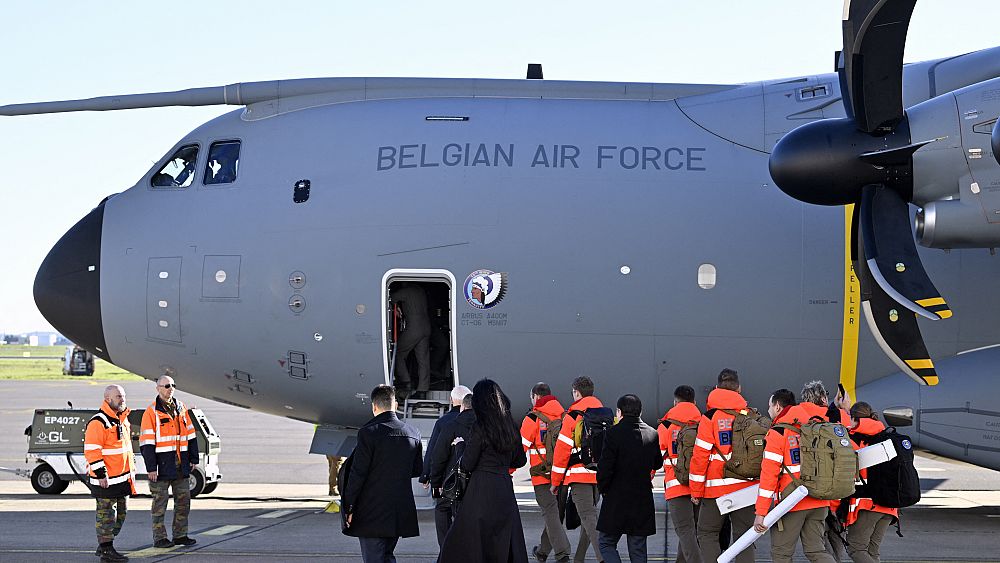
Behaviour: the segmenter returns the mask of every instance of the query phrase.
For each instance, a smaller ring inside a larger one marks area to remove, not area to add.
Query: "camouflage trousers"
[[[151,493],[153,498],[152,505],[152,527],[154,541],[167,538],[165,523],[165,517],[169,495],[169,490],[172,489],[174,499],[172,529],[174,538],[187,536],[191,498],[188,479],[180,478],[172,481],[160,480],[149,483]]]
[[[127,512],[126,503],[128,497],[121,497],[117,498],[96,498],[96,530],[98,542],[103,543],[112,542],[114,537],[118,535],[125,521]]]

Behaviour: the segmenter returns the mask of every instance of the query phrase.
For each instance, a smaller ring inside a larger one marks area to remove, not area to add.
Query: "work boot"
[[[173,541],[175,545],[185,546],[189,546],[197,544],[196,540],[187,536],[182,536],[180,537],[175,537]]]
[[[534,545],[531,550],[531,555],[540,563],[544,563],[547,559],[547,554],[540,553],[540,545]]]
[[[176,543],[166,538],[162,538],[155,540],[154,545],[155,548],[167,548],[174,547]]]
[[[105,546],[100,546],[97,551],[97,553],[100,557],[100,561],[103,563],[120,563],[127,562],[129,558],[116,551],[113,545],[109,545]]]

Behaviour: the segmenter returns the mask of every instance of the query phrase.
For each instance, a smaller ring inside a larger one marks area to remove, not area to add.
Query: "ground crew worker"
[[[880,559],[880,546],[888,526],[898,519],[898,509],[885,507],[877,504],[870,498],[851,498],[846,520],[847,530],[847,552],[855,563],[877,563]],[[870,405],[865,402],[858,402],[852,406],[849,413],[851,426],[849,432],[856,443],[859,435],[872,436],[885,430],[885,425],[877,419]],[[867,479],[867,469],[861,469],[861,480]]]
[[[173,396],[176,386],[172,377],[164,375],[157,380],[157,397],[144,413],[141,426],[140,448],[148,474],[150,490],[153,497],[152,508],[152,524],[154,547],[163,548],[194,545],[197,541],[187,535],[191,499],[188,479],[191,471],[196,469],[199,459],[198,445],[195,430],[189,413],[183,404]],[[170,489],[174,496],[174,509],[172,526],[173,540],[168,539],[165,526],[165,514]]]
[[[341,456],[326,455],[328,461],[329,469],[328,481],[329,491],[328,489],[329,496],[339,496],[338,481],[339,471],[340,471],[344,458]]]
[[[84,447],[84,454],[88,467],[88,486],[96,500],[96,532],[99,545],[96,553],[102,562],[123,562],[129,559],[115,550],[113,540],[119,533],[125,520],[127,511],[126,501],[128,496],[135,493],[135,463],[131,443],[131,429],[127,418],[130,411],[126,405],[126,393],[120,385],[111,385],[105,388],[103,403],[99,412],[90,419],[86,427]]]
[[[554,452],[548,452],[546,445],[547,432],[552,421],[561,419],[564,415],[565,411],[546,383],[540,382],[531,387],[530,398],[533,406],[522,422],[520,432],[522,444],[528,456],[531,478],[536,500],[542,512],[544,524],[539,545],[533,546],[531,553],[539,561],[545,561],[551,551],[557,562],[569,562],[570,546],[566,531],[560,520],[557,496],[550,490],[552,466],[546,460],[553,460]]]
[[[661,453],[663,460],[665,497],[668,505],[667,511],[679,540],[677,563],[702,563],[702,558],[697,539],[695,508],[691,501],[689,486],[681,484],[674,476],[674,466],[677,460],[678,434],[683,425],[698,423],[701,418],[701,412],[695,404],[695,391],[691,386],[681,385],[674,392],[673,407],[666,412],[657,428]]]
[[[834,563],[835,559],[826,550],[824,542],[826,517],[829,513],[830,501],[807,496],[799,502],[771,528],[771,556],[775,563],[791,563],[796,543],[801,540],[803,552],[810,562]],[[787,489],[794,490],[793,478],[798,479],[801,473],[799,434],[786,428],[773,428],[767,433],[758,497],[756,503],[755,530],[761,533],[765,531],[764,518],[772,507],[782,499]],[[812,417],[803,406],[797,405],[792,390],[780,389],[773,393],[769,402],[769,414],[776,424],[789,424],[800,427]]]
[[[603,561],[598,543],[596,502],[597,498],[597,480],[596,471],[589,470],[580,462],[571,463],[571,456],[578,453],[574,439],[574,430],[578,415],[569,414],[573,411],[582,412],[590,408],[602,408],[603,404],[594,395],[594,383],[589,377],[579,376],[572,383],[572,395],[574,399],[563,418],[561,430],[553,457],[550,492],[557,496],[560,485],[569,485],[571,498],[580,516],[581,526],[580,537],[573,560],[580,562],[584,561],[588,542],[593,549],[595,557],[599,561]]]
[[[708,395],[705,415],[701,418],[690,467],[689,483],[692,503],[699,505],[697,533],[703,561],[716,561],[721,554],[719,535],[724,521],[715,498],[754,485],[758,481],[725,477],[724,465],[732,450],[732,428],[735,417],[722,409],[749,413],[746,401],[740,394],[741,388],[738,375],[734,370],[725,369],[719,374],[717,387]],[[753,507],[747,506],[730,513],[734,539],[741,536],[753,525]],[[735,558],[738,563],[753,563],[755,550],[752,545]]]
[[[804,384],[800,396],[802,401],[798,404],[806,411],[810,418],[817,417],[825,421],[830,421],[830,413],[836,413],[837,420],[844,421],[849,417],[847,412],[834,406],[831,410],[828,400],[828,394],[822,381],[814,380]],[[825,542],[826,550],[835,560],[840,561],[844,552],[844,541],[840,534],[840,525],[832,515],[825,523]],[[840,501],[830,501],[831,512],[835,512]],[[838,393],[838,397],[842,401],[847,399]]]

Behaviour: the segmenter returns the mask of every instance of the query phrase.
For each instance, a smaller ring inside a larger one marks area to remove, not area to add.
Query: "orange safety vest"
[[[88,465],[89,482],[95,495],[113,498],[135,493],[135,464],[131,441],[131,428],[127,418],[130,411],[126,409],[123,413],[115,413],[106,400],[98,413],[91,418],[86,427],[84,446],[84,455]],[[107,479],[108,489],[100,489],[100,479]]]
[[[800,435],[796,432],[785,429],[780,434],[776,428],[767,433],[764,455],[762,462],[758,497],[756,503],[756,515],[765,516],[774,504],[778,503],[778,495],[801,474]],[[783,415],[779,416],[775,423],[793,424],[797,426],[811,419],[810,413],[799,404],[788,409]],[[790,511],[799,511],[830,506],[831,501],[818,499],[807,496],[794,506]]]
[[[156,454],[167,452],[174,452],[179,464],[181,460],[181,452],[187,452],[189,440],[195,439],[196,435],[194,427],[187,410],[180,400],[175,398],[178,416],[172,416],[168,413],[156,409],[157,402],[156,398],[144,412],[141,425],[140,446],[154,445]]]
[[[690,486],[679,484],[674,475],[674,467],[677,457],[676,447],[677,443],[677,437],[681,427],[676,424],[670,423],[667,427],[660,423],[657,427],[661,454],[663,460],[665,497],[667,500],[690,495]],[[661,420],[665,421],[669,419],[690,424],[698,422],[701,417],[701,412],[694,403],[686,402],[681,402],[669,410]]]
[[[747,480],[736,478],[725,477],[724,470],[725,462],[731,454],[732,426],[735,417],[726,413],[721,409],[741,411],[747,409],[747,403],[740,394],[730,390],[716,388],[710,393],[707,400],[707,410],[714,410],[711,418],[703,416],[699,424],[697,437],[690,467],[689,485],[692,497],[713,499],[756,484],[758,480]]]
[[[568,466],[571,454],[578,452],[574,440],[574,430],[576,425],[577,417],[568,413],[564,415],[560,433],[553,458],[552,476],[552,484],[557,485],[577,483],[586,484],[597,484],[596,472],[587,469],[581,462]],[[568,411],[584,411],[589,408],[600,408],[604,406],[594,395],[582,398],[570,406]]]
[[[523,419],[520,431],[522,445],[528,455],[529,468],[543,463],[547,452],[544,441],[544,434],[547,430],[547,425],[545,421],[530,414]],[[565,412],[559,401],[554,398],[532,410],[540,412],[551,420],[555,420],[563,416]],[[532,485],[540,485],[549,484],[550,480],[544,476],[531,475]]]

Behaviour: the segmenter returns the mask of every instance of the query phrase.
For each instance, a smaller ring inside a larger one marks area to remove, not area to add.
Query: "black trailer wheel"
[[[196,469],[189,474],[189,486],[190,494],[192,498],[196,497],[204,492],[205,486],[205,478],[200,469]]]
[[[202,494],[207,495],[213,493],[219,485],[219,481],[215,481],[207,484],[204,487]]]
[[[31,477],[31,484],[35,491],[40,494],[61,494],[68,486],[68,481],[62,480],[50,465],[41,462],[33,471]]]

